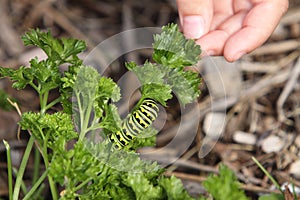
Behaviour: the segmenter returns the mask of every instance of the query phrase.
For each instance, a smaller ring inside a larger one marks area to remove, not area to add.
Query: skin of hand
[[[232,62],[237,60],[243,55],[252,51],[263,44],[267,40],[274,30],[282,17],[288,9],[289,4],[288,0],[177,0],[177,6],[182,30],[186,37],[192,39],[196,39],[196,43],[199,44],[204,51],[204,55],[223,55],[227,61]]]

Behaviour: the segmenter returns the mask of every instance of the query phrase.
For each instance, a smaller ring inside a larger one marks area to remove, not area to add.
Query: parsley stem
[[[7,153],[7,164],[8,176],[8,180],[9,196],[9,200],[12,200],[13,189],[12,186],[12,169],[11,154],[10,146],[7,141],[3,140],[3,142],[5,146]]]
[[[23,199],[24,200],[25,200],[29,199],[38,188],[46,177],[47,177],[48,171],[50,169],[47,169],[35,183],[30,190],[25,196]]]
[[[34,83],[30,82],[32,83],[29,83],[31,87],[35,90],[36,90],[37,93],[40,93],[40,87],[37,87]]]
[[[49,94],[49,91],[48,91],[43,94],[41,94],[41,99],[40,97],[41,101],[40,100],[41,108],[41,112],[40,110],[41,114],[44,114],[45,113],[47,109],[46,108],[47,103]]]
[[[58,97],[58,98],[54,100],[44,107],[45,112],[46,111],[56,104],[60,102],[62,98],[60,97]]]
[[[58,194],[56,186],[54,181],[53,180],[52,175],[51,177],[48,173],[48,180],[52,196],[52,198],[53,200],[57,200],[58,198]],[[49,168],[49,161],[47,151],[47,144],[46,146],[47,141],[47,139],[44,145],[42,151],[43,149],[42,155],[46,169],[47,171]]]
[[[93,104],[91,103],[89,103],[85,112],[84,111],[82,118],[83,116],[83,119],[82,123],[84,124],[81,124],[81,128],[79,138],[79,140],[82,140],[87,132],[90,118],[92,116],[91,111],[92,113]]]
[[[19,169],[16,180],[14,189],[13,200],[18,200],[19,195],[20,191],[20,187],[21,187],[22,180],[26,167],[30,154],[31,151],[35,140],[33,136],[30,136],[30,138],[27,144],[27,146],[24,153]]]
[[[34,183],[37,181],[39,174],[40,160],[41,156],[40,158],[40,153],[37,147],[35,147],[34,156],[34,169],[33,173],[32,184],[36,184]]]
[[[90,182],[93,178],[91,177],[87,179],[80,184],[74,188],[74,191],[78,191],[79,190],[85,185]]]

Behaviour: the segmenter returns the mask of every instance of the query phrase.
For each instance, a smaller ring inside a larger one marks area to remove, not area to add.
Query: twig
[[[160,150],[160,154],[154,153],[152,153],[157,151],[157,149],[155,148],[148,148],[146,149],[141,149],[140,152],[141,157],[145,159],[154,160],[162,164],[170,164],[170,163],[175,166],[185,167],[205,172],[208,172],[217,173],[218,171],[216,167],[200,164],[189,160],[183,159],[169,154],[172,154],[172,152],[167,152],[161,153],[161,151]]]
[[[279,121],[282,122],[287,121],[285,122],[292,123],[285,117],[283,106],[289,95],[293,89],[296,83],[300,73],[300,57],[299,57],[296,64],[295,65],[291,71],[287,82],[281,94],[278,99],[276,106],[277,106],[278,118]]]
[[[208,178],[200,176],[189,174],[177,172],[168,172],[168,171],[164,174],[167,176],[171,176],[173,175],[177,177],[178,178],[193,181],[202,183],[203,182]],[[249,191],[251,191],[259,193],[280,193],[279,191],[275,190],[266,189],[264,188],[252,185],[241,184],[240,186],[242,190],[243,189]]]
[[[300,45],[300,40],[295,39],[293,40],[288,40],[272,43],[267,44],[260,47],[251,53],[250,55],[255,56],[267,54],[277,54],[286,52],[296,50],[294,49],[299,49]]]
[[[17,103],[12,101],[8,98],[7,97],[7,101],[16,109],[18,114],[19,114],[20,118],[22,115],[22,113]]]
[[[22,113],[17,103],[12,101],[8,98],[7,99],[7,100],[16,110],[20,117],[22,116]],[[17,135],[18,140],[20,140],[20,126],[18,126],[18,130]]]
[[[300,56],[300,51],[298,50],[296,50],[286,56],[285,56],[278,61],[274,62],[267,63],[255,62],[241,61],[241,62],[238,66],[239,69],[246,72],[265,73],[274,73],[282,68],[283,68]]]
[[[300,22],[300,8],[298,7],[293,8],[289,9],[289,10],[283,18],[281,19],[280,24],[285,25],[289,25],[291,24]]]

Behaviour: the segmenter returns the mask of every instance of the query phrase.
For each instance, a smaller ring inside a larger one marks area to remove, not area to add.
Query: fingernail
[[[204,20],[202,16],[196,15],[191,15],[189,16],[184,16],[182,20],[183,31],[186,37],[190,39],[195,39],[199,38],[203,35],[204,31]]]
[[[243,51],[239,51],[241,52],[237,52],[232,58],[233,61],[235,61],[239,59],[244,55],[247,53]]]

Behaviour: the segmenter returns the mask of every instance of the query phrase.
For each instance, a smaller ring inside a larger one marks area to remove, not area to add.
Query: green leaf
[[[56,88],[60,85],[61,81],[61,74],[59,71],[59,69],[48,60],[44,60],[40,61],[39,62],[37,58],[33,58],[35,59],[30,60],[30,72],[33,76],[35,81],[36,80],[37,80],[41,88],[38,92],[42,94],[46,92]]]
[[[132,63],[127,63],[126,66],[129,70],[135,73],[135,74],[138,78],[142,86],[141,87],[142,99],[147,98],[149,98],[155,100],[161,104],[161,105],[166,106],[166,101],[172,98],[171,92],[171,86],[166,83],[165,79],[167,72],[164,68],[161,68],[161,66],[147,62],[142,66],[137,66],[135,63],[131,62]]]
[[[135,199],[140,200],[144,200],[161,199],[163,192],[162,188],[158,186],[154,186],[142,173],[136,173],[134,174],[128,174],[128,175],[124,177],[123,182],[129,187],[131,187],[135,194]]]
[[[85,50],[86,49],[86,45],[84,41],[79,40],[75,39],[59,39],[53,38],[53,37],[50,31],[46,32],[43,32],[38,29],[34,30],[32,30],[26,33],[22,38],[23,41],[26,46],[31,45],[32,45],[36,46],[40,48],[45,52],[48,57],[49,60],[57,65],[59,65],[67,62],[70,63],[74,64],[74,63],[78,62],[79,58],[78,58],[77,54]]]
[[[170,25],[164,26],[161,34],[154,35],[154,42],[153,46],[154,48],[153,59],[159,64],[154,64],[147,62],[142,66],[138,66],[133,62],[125,64],[129,70],[134,72],[137,76],[142,86],[142,96],[156,100],[164,106],[166,105],[165,101],[171,98],[171,90],[175,93],[183,106],[196,100],[200,94],[199,87],[201,81],[197,73],[191,71],[185,70],[185,66],[195,65],[198,62],[200,53],[201,53],[200,46],[196,44],[194,40],[187,40],[181,32],[179,32],[177,25],[171,23]]]
[[[109,101],[110,100],[113,102],[118,102],[121,97],[120,93],[120,89],[118,86],[111,78],[101,77],[99,81],[95,99],[95,105],[96,113],[99,118],[102,117],[103,113],[103,111],[105,111]]]
[[[244,193],[244,191],[240,189],[240,184],[237,179],[234,173],[226,166],[222,164],[221,166],[220,164],[219,176],[215,175],[210,175],[207,179],[207,180],[203,182],[203,185],[208,192],[213,196],[215,200],[224,200],[233,199],[246,200],[248,199]]]
[[[184,66],[190,66],[195,64],[198,62],[200,53],[201,53],[200,46],[195,44],[194,40],[187,40],[181,32],[179,32],[177,24],[170,24],[163,27],[161,34],[154,35],[154,43],[153,45],[154,49],[153,58],[156,62],[165,66],[170,66],[170,67],[183,69]]]
[[[94,114],[95,110],[94,109],[95,100],[96,98],[97,88],[100,78],[99,74],[94,68],[85,66],[81,66],[78,73],[74,87],[74,95],[73,110],[75,126],[78,127],[80,134],[79,138],[80,140],[84,137],[87,132],[89,127],[93,125],[96,121]]]
[[[162,174],[163,170],[155,163],[148,161],[144,161],[139,158],[138,154],[132,152],[120,151],[112,148],[110,144],[106,142],[98,143],[97,144],[84,139],[84,140],[78,142],[74,145],[74,149],[67,150],[63,153],[54,155],[51,163],[49,172],[55,181],[63,185],[65,190],[65,194],[64,199],[73,198],[76,196],[81,199],[134,199],[139,196],[143,199],[147,197],[160,197],[157,192],[161,193],[161,188],[156,183],[157,178]],[[82,194],[73,188],[84,182],[87,183],[77,189],[82,191]],[[147,189],[152,188],[153,193],[147,194],[143,194]]]
[[[199,91],[201,79],[199,78],[197,73],[190,71],[176,71],[174,70],[170,72],[168,77],[167,78],[170,85],[172,85],[172,89],[175,94],[183,106],[196,100],[199,95],[200,95],[200,89]]]
[[[78,134],[74,131],[74,127],[70,115],[63,113],[59,112],[52,114],[46,114],[42,115],[39,113],[28,112],[23,114],[20,122],[19,123],[23,130],[29,129],[31,132],[42,146],[46,145],[49,148],[58,150],[58,149],[62,151],[65,147],[65,144],[72,139],[77,138]]]
[[[165,71],[158,65],[150,63],[151,62],[146,61],[143,66],[138,66],[134,63],[133,62],[129,63],[126,63],[126,67],[131,71],[135,73],[135,74],[138,78],[141,84],[141,85],[152,84],[160,84],[160,85],[164,84]]]
[[[155,100],[161,104],[161,105],[166,106],[166,101],[172,98],[171,89],[169,85],[150,84],[145,84],[147,85],[143,85],[141,90],[142,96],[142,98],[149,98]]]
[[[285,200],[285,198],[283,194],[279,194],[271,193],[272,194],[264,195],[259,197],[259,200]]]
[[[183,186],[180,180],[175,177],[176,176],[171,176],[170,178],[162,177],[159,181],[159,185],[160,185],[164,188],[165,194],[168,200],[189,200],[193,199],[187,192]]]
[[[31,73],[31,69],[27,67],[23,66],[19,67],[21,68],[15,70],[13,69],[0,67],[0,73],[2,77],[8,77],[14,82],[12,86],[14,88],[19,90],[25,88],[27,84],[32,83],[34,78],[33,74]]]
[[[100,125],[103,129],[104,127],[104,132],[108,135],[112,134],[110,133],[115,133],[119,131],[121,131],[122,123],[122,121],[118,113],[117,107],[116,106],[112,104],[108,104],[105,110],[105,116],[103,117],[101,123],[100,121]]]

